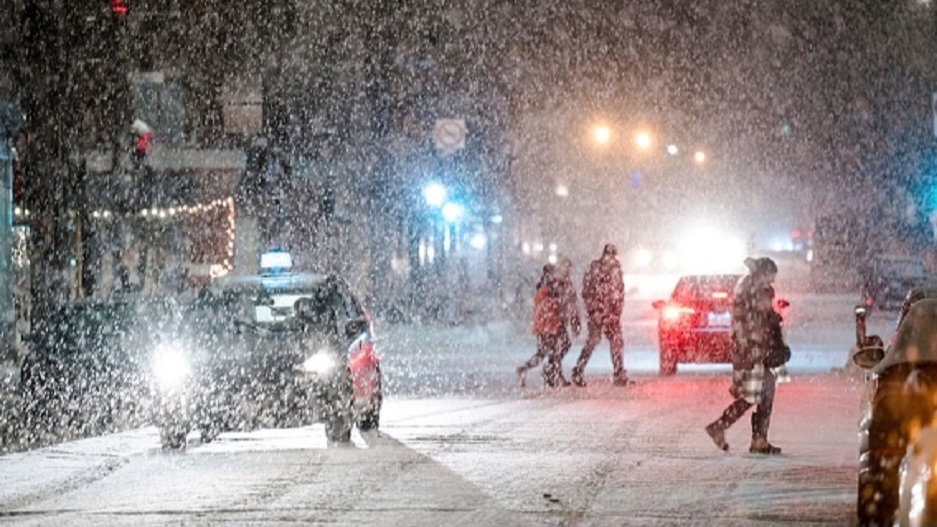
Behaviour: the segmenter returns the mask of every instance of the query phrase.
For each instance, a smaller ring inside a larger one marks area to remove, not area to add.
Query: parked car
[[[348,442],[355,422],[362,431],[378,428],[382,399],[380,362],[375,352],[371,319],[345,281],[336,275],[295,274],[281,270],[276,273],[220,278],[203,289],[187,317],[187,328],[172,345],[156,350],[153,366],[157,389],[157,422],[165,448],[184,448],[189,430],[199,430],[203,441],[210,441],[221,431],[259,427],[298,426],[323,421],[329,442]]]
[[[680,277],[669,299],[656,301],[652,304],[659,312],[658,327],[660,364],[659,371],[661,375],[674,375],[679,363],[732,363],[731,316],[734,288],[742,276],[735,274],[723,275],[694,275]]]
[[[921,429],[932,423],[937,406],[937,299],[932,296],[937,291],[929,287],[914,288],[907,294],[896,331],[886,347],[879,336],[866,336],[864,322],[866,310],[862,305],[856,311],[857,345],[852,354],[853,361],[859,366],[869,370],[861,400],[859,431],[859,468],[857,494],[857,512],[860,525],[892,525],[899,505],[899,467],[902,457]]]
[[[901,256],[884,255],[875,257],[870,264],[862,270],[862,284],[861,301],[866,307],[882,310],[894,310],[900,307],[905,298],[908,291],[927,280],[928,276],[921,258]]]
[[[150,380],[146,370],[150,355],[160,339],[175,332],[181,322],[183,307],[170,299],[147,299],[119,298],[114,300],[86,301],[66,305],[53,313],[28,344],[29,351],[21,366],[20,387],[30,428],[67,434],[85,435],[106,430],[113,426],[142,424],[149,417],[150,401]]]

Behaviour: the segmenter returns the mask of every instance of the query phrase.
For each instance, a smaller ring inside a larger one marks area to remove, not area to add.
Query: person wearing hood
[[[623,354],[624,342],[622,333],[621,320],[625,296],[622,270],[617,255],[617,248],[612,244],[605,244],[601,258],[593,260],[583,279],[582,295],[588,316],[588,334],[586,342],[572,371],[572,383],[581,387],[587,386],[583,378],[584,369],[596,347],[604,334],[609,341],[613,373],[613,385],[618,386],[627,386],[634,383],[628,378],[623,365]]]
[[[773,310],[774,290],[772,285],[778,270],[772,258],[746,258],[749,273],[740,280],[735,289],[732,314],[733,368],[733,382],[729,391],[735,399],[724,411],[719,418],[706,426],[706,431],[718,448],[728,450],[729,446],[725,440],[725,431],[751,408],[757,407],[751,418],[752,434],[750,453],[771,455],[780,454],[781,449],[769,443],[767,438],[776,386],[776,381],[772,363],[775,350],[784,343],[780,342],[780,316]]]

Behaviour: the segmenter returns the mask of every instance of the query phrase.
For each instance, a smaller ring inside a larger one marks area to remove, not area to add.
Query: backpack
[[[561,323],[561,318],[559,302],[555,295],[551,293],[550,288],[545,284],[538,287],[534,299],[534,310],[533,333],[538,334],[553,334],[559,331]]]

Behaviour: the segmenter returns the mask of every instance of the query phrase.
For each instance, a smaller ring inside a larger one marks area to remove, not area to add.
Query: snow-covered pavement
[[[387,386],[381,438],[355,436],[355,448],[326,448],[321,427],[225,434],[216,442],[201,446],[192,435],[187,452],[160,452],[156,431],[148,428],[0,457],[0,522],[18,525],[318,525],[687,525],[841,525],[854,523],[858,401],[862,380],[837,369],[845,364],[852,337],[851,297],[793,297],[786,330],[794,350],[793,383],[780,385],[770,438],[785,449],[782,457],[764,458],[747,454],[748,422],[744,418],[727,435],[732,448],[727,454],[714,447],[702,428],[728,404],[728,366],[683,366],[675,377],[658,379],[653,316],[648,298],[630,302],[626,316],[626,366],[639,384],[625,389],[610,386],[607,344],[598,349],[587,371],[588,387],[547,390],[533,374],[526,389],[516,387],[513,367],[532,353],[534,343],[526,331],[505,323],[473,328],[379,327]],[[872,329],[886,335],[892,316],[876,316]],[[567,368],[580,350],[581,338],[566,361]]]

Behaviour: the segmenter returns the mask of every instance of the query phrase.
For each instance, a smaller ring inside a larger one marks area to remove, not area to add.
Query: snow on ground
[[[597,349],[586,371],[590,387],[549,390],[532,373],[528,389],[517,388],[514,368],[534,351],[533,339],[525,326],[506,321],[477,327],[443,328],[378,325],[387,391],[380,438],[355,436],[354,448],[326,448],[321,425],[297,429],[223,434],[215,444],[199,445],[193,433],[187,453],[160,452],[156,430],[148,428],[0,457],[0,519],[20,525],[102,525],[251,524],[514,525],[841,525],[853,523],[856,468],[856,426],[861,378],[841,371],[853,341],[852,296],[792,295],[786,330],[794,352],[791,368],[795,382],[780,386],[770,438],[785,449],[784,456],[767,459],[747,454],[748,416],[729,431],[730,453],[719,452],[702,430],[728,403],[728,365],[682,365],[676,377],[657,378],[656,327],[650,296],[627,303],[625,365],[640,383],[629,389],[614,388],[607,379],[611,369],[606,342]],[[894,314],[875,315],[869,327],[887,337]],[[565,363],[568,372],[583,342],[579,337]]]

